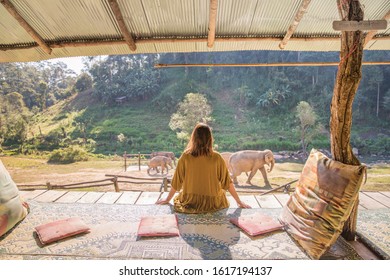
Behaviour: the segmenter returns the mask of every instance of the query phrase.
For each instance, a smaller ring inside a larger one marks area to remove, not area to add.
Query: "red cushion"
[[[59,220],[45,224],[34,227],[41,243],[44,245],[66,238],[72,236],[82,233],[89,232],[90,228],[79,218],[70,218],[62,220]]]
[[[138,232],[138,236],[178,236],[179,232],[177,218],[175,214],[167,214],[169,215],[149,216],[142,217],[139,225]]]
[[[277,220],[269,216],[260,213],[256,213],[251,215],[241,216],[237,218],[231,218],[229,221],[242,229],[247,233],[252,236],[254,236],[274,231],[278,230],[283,229],[283,225]]]

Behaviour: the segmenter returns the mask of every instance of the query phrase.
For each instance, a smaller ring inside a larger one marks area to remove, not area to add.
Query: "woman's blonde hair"
[[[212,154],[213,150],[213,138],[212,134],[211,129],[207,124],[202,123],[198,123],[195,127],[192,132],[191,137],[185,150],[184,149],[184,153],[189,154],[196,157],[205,155],[208,156]]]

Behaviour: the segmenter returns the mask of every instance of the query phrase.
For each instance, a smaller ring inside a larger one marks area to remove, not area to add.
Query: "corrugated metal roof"
[[[216,27],[216,41],[213,48],[207,48],[210,0],[117,0],[125,24],[136,43],[136,53],[177,52],[199,52],[245,50],[279,50],[279,43],[285,35],[303,1],[299,0],[218,0]],[[23,61],[35,61],[58,57],[133,53],[125,43],[117,20],[108,0],[3,0],[12,3],[20,15],[43,39],[52,49],[51,55],[44,52],[29,34],[9,13],[4,6],[0,4],[0,62]],[[308,9],[285,47],[286,50],[301,51],[338,51],[340,47],[339,37],[340,33],[332,29],[332,22],[339,19],[336,0],[311,0]],[[390,0],[360,0],[364,7],[365,19],[374,20],[382,19],[390,10]],[[366,49],[390,51],[390,26],[385,30],[378,31],[377,36],[387,37],[389,40],[372,40],[367,44]],[[312,38],[310,37],[331,38],[319,41],[297,41],[297,38]],[[111,45],[96,45],[91,42],[102,41],[118,41]],[[85,46],[70,46],[65,43],[84,42]],[[195,41],[174,41],[175,38],[187,39],[191,37]],[[269,40],[248,40],[248,38],[269,38]],[[156,39],[170,39],[159,41],[152,41]],[[229,39],[224,42],[221,38]]]

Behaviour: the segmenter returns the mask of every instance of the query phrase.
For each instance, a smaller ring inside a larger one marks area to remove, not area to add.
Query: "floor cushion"
[[[28,211],[28,207],[26,203],[22,201],[17,187],[0,159],[0,237],[6,233],[11,229],[19,222],[26,217]]]
[[[347,165],[337,161],[330,159],[320,152],[313,149],[310,154],[305,164],[299,180],[296,189],[283,209],[280,219],[285,226],[286,230],[305,250],[311,258],[316,259],[320,258],[338,238],[343,228],[345,221],[349,218],[354,204],[357,198],[362,180],[364,176],[366,167],[361,165],[357,166]]]

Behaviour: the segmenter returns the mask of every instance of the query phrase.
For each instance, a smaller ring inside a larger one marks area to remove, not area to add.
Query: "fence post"
[[[167,177],[165,177],[163,178],[164,192],[167,192],[168,188],[168,181]]]
[[[116,192],[120,192],[119,186],[118,185],[118,181],[117,177],[115,177],[111,180],[113,180],[114,186]]]
[[[124,158],[124,163],[125,173],[127,170],[127,153],[126,150],[123,156]]]
[[[141,156],[139,151],[138,155],[138,159],[139,171],[141,171]]]

